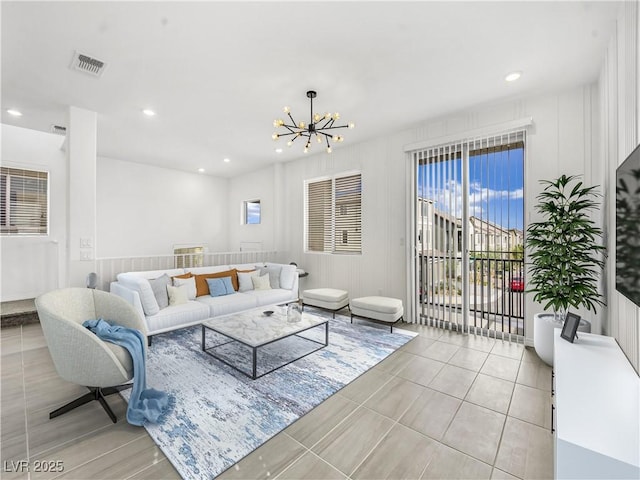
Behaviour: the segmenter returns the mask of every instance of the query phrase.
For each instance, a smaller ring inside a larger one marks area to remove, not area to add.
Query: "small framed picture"
[[[561,332],[560,336],[571,343],[573,343],[578,327],[580,323],[581,317],[578,315],[568,312]]]

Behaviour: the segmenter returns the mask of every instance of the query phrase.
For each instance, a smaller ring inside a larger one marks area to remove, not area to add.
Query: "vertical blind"
[[[524,151],[526,131],[518,129],[501,134],[464,140],[412,151],[415,171],[415,235],[416,255],[414,291],[418,292],[419,321],[437,325],[447,325],[463,331],[484,332],[504,338],[513,334],[519,336],[524,335],[523,288],[514,282],[523,280],[524,204]]]
[[[349,253],[354,254],[361,253],[362,248],[361,233],[361,174],[356,174],[309,182],[307,186],[307,251],[335,253]]]
[[[0,232],[3,236],[20,235],[46,235],[48,231],[48,176],[47,172],[0,167]]]

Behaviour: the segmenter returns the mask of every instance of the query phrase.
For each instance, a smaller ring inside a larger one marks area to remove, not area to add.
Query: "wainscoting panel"
[[[601,133],[602,143],[601,149],[605,166],[606,206],[605,228],[607,233],[609,255],[606,274],[606,283],[608,310],[603,333],[614,337],[637,372],[640,371],[640,309],[615,290],[615,192],[616,180],[615,171],[618,166],[637,145],[640,137],[638,115],[640,107],[640,97],[638,93],[638,56],[640,52],[638,28],[640,13],[637,2],[625,2],[618,17],[616,33],[610,42],[600,76]]]

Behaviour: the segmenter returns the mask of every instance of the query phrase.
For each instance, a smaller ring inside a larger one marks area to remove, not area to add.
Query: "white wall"
[[[241,247],[247,244],[254,244],[264,250],[275,250],[279,231],[280,217],[282,213],[281,197],[282,193],[279,178],[282,174],[282,164],[275,164],[266,168],[249,173],[240,177],[236,177],[229,180],[228,208],[228,214],[229,250],[234,251],[240,251]],[[243,203],[249,200],[261,200],[261,224],[244,225],[243,212]]]
[[[60,149],[65,137],[2,124],[1,128],[2,138],[2,166],[48,171],[50,194],[49,216],[50,226],[48,236],[1,237],[1,271],[0,298],[4,301],[32,298],[40,294],[64,284],[66,276],[66,259],[65,254],[66,236],[67,170],[65,153]]]
[[[527,138],[525,208],[529,211],[535,196],[541,190],[537,180],[552,178],[562,173],[585,174],[585,182],[597,184],[602,177],[602,162],[595,156],[597,149],[593,133],[594,111],[598,104],[597,88],[592,84],[554,94],[482,106],[427,122],[413,129],[395,133],[362,144],[350,145],[346,142],[336,147],[331,155],[321,153],[284,164],[281,175],[275,174],[283,186],[284,197],[280,205],[283,236],[275,235],[275,247],[287,261],[294,261],[311,274],[301,281],[301,289],[328,286],[349,290],[351,297],[382,294],[408,300],[407,270],[410,257],[407,233],[410,161],[404,151],[406,145],[452,135],[464,137],[465,132],[533,116],[534,125]],[[332,255],[304,252],[303,243],[304,213],[303,182],[308,179],[353,170],[361,170],[363,182],[363,255]],[[259,172],[237,177],[231,181],[244,195],[270,197],[264,189],[269,174]],[[532,315],[543,309],[528,296],[526,307],[526,333],[529,340],[533,338]],[[270,237],[273,226],[265,218],[261,233],[266,238]],[[600,329],[600,313],[596,316],[589,314],[596,332]],[[231,237],[241,239],[240,234],[233,233]],[[238,203],[239,197],[231,201]]]
[[[227,226],[229,222],[228,209],[228,180],[195,173],[190,173],[103,157],[99,157],[97,167],[97,229],[96,256],[101,258],[152,255],[171,255],[175,244],[206,244],[210,251],[227,251],[229,247]]]
[[[640,9],[637,2],[625,2],[618,16],[616,33],[611,40],[600,76],[601,113],[600,134],[602,138],[601,152],[605,167],[605,183],[607,187],[606,220],[605,227],[609,233],[608,238],[608,246],[610,254],[607,265],[606,277],[608,313],[604,326],[604,333],[615,337],[636,370],[640,372],[640,308],[615,290],[615,171],[618,166],[638,144],[640,140],[640,85],[639,78],[640,33],[638,27],[640,20]]]

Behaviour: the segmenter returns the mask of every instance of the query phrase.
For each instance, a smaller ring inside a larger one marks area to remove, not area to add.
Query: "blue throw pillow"
[[[227,277],[213,278],[207,278],[207,282],[209,287],[210,295],[213,297],[226,295],[236,293],[231,282],[231,277],[225,276]]]

